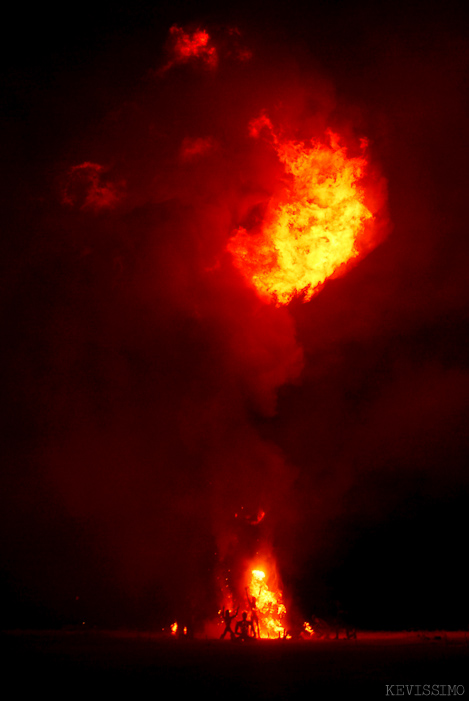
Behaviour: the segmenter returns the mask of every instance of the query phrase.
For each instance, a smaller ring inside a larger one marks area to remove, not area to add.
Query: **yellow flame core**
[[[252,573],[253,579],[260,581],[264,579],[265,578],[265,574],[263,571],[259,570],[253,570]]]
[[[260,295],[274,301],[277,305],[286,304],[295,296],[302,293],[305,301],[311,299],[315,290],[342,265],[357,255],[356,243],[364,229],[364,223],[373,216],[364,204],[364,189],[359,185],[367,164],[364,155],[349,158],[339,145],[337,136],[329,132],[330,145],[314,142],[309,147],[302,143],[290,141],[282,143],[274,136],[274,146],[287,174],[291,175],[290,184],[280,201],[270,202],[261,231],[257,233],[250,233],[240,227],[228,244],[228,250],[233,254],[235,264],[252,283]]]
[[[284,622],[286,614],[286,608],[282,600],[282,592],[270,590],[265,580],[265,573],[261,570],[253,570],[251,574],[251,580],[248,588],[250,596],[256,598],[256,605],[258,614],[261,637],[276,638],[283,636],[285,631]]]

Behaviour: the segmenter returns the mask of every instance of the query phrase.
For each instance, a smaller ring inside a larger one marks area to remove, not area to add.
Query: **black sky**
[[[85,619],[100,625],[162,626],[191,610],[200,620],[216,613],[216,575],[221,551],[238,568],[240,553],[268,541],[276,555],[286,591],[302,614],[329,613],[340,599],[358,625],[371,628],[466,628],[469,616],[465,588],[469,375],[468,369],[467,80],[469,45],[460,5],[385,3],[248,3],[227,7],[172,2],[69,6],[63,10],[10,11],[4,22],[2,137],[2,371],[1,584],[4,627],[61,625]],[[257,182],[268,188],[269,157],[249,148],[243,126],[263,108],[282,104],[302,126],[327,121],[369,137],[371,158],[387,180],[390,232],[385,240],[343,277],[331,281],[307,304],[297,301],[282,310],[260,304],[222,252],[231,231],[247,215]],[[235,24],[254,56],[251,64],[221,63],[215,78],[202,68],[178,67],[161,80],[166,34],[173,23],[221,28]],[[100,183],[110,183],[120,203],[109,210],[84,206],[89,181],[70,175],[72,166],[87,162],[104,165]],[[182,139],[202,136],[218,144],[206,165],[182,162]],[[235,522],[233,515],[242,505],[251,513],[264,506],[266,518],[257,528]]]

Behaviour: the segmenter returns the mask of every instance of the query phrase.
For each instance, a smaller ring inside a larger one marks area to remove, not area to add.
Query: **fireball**
[[[262,298],[278,305],[287,304],[297,295],[308,301],[324,282],[349,261],[358,255],[358,243],[365,230],[365,224],[373,215],[364,204],[365,192],[362,182],[367,166],[365,154],[366,140],[361,141],[362,150],[361,155],[349,157],[345,148],[341,146],[339,136],[327,131],[328,143],[313,141],[306,143],[280,139],[276,136],[269,118],[263,116],[250,124],[250,135],[257,138],[264,129],[270,130],[272,143],[284,168],[287,184],[280,196],[271,199],[260,230],[248,231],[242,227],[238,228],[229,242],[228,249],[233,255],[234,263]]]

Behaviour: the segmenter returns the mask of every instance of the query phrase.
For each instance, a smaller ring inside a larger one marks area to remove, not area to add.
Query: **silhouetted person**
[[[331,631],[329,625],[322,619],[316,616],[312,616],[312,626],[314,633],[314,637],[320,638],[329,639]]]
[[[234,618],[238,615],[239,607],[238,607],[235,614],[231,616],[229,610],[223,608],[222,613],[222,617],[225,624],[225,628],[223,632],[219,638],[223,639],[228,632],[230,634],[230,638],[233,639],[235,638],[235,634],[231,628],[231,623]]]
[[[349,624],[348,620],[347,613],[339,601],[336,601],[336,616],[335,620],[336,634],[335,640],[339,639],[339,633],[340,629],[344,630],[346,638],[349,639],[354,638],[355,640],[357,636],[356,629]]]
[[[236,623],[235,630],[235,634],[239,639],[244,641],[247,640],[252,639],[250,635],[250,631],[253,631],[253,625],[252,620],[247,620],[247,613],[245,610],[242,614],[242,619]]]
[[[340,628],[344,628],[343,617],[344,612],[342,607],[341,602],[336,600],[335,603],[334,627],[336,631],[335,640],[339,639]]]
[[[249,595],[248,589],[246,586],[245,590],[251,613],[252,629],[254,633],[254,636],[260,637],[259,619],[258,617],[257,610],[256,597],[252,596],[251,598]]]

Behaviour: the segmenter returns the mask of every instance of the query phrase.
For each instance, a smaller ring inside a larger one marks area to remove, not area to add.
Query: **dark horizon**
[[[67,12],[9,10],[2,68],[3,233],[2,254],[3,369],[0,583],[3,607],[1,628],[46,628],[77,624],[158,629],[188,615],[199,625],[217,615],[218,579],[232,563],[234,579],[258,548],[272,549],[291,611],[297,618],[331,617],[339,600],[356,627],[369,630],[468,629],[464,547],[467,528],[469,371],[467,195],[468,37],[460,4],[438,6],[339,2],[303,4],[238,3],[222,10],[214,3],[135,3],[131,6],[67,8]],[[281,309],[262,304],[234,267],[225,246],[235,228],[259,215],[258,203],[271,186],[272,155],[248,142],[247,124],[264,109],[293,124],[302,140],[331,126],[350,143],[366,136],[372,165],[387,180],[387,236],[344,275],[328,281],[309,303],[296,300]],[[216,71],[198,63],[174,65],[165,72],[168,31],[174,25],[211,31],[223,47]],[[184,160],[183,144],[210,151],[208,157]],[[260,508],[266,517],[253,526]]]

